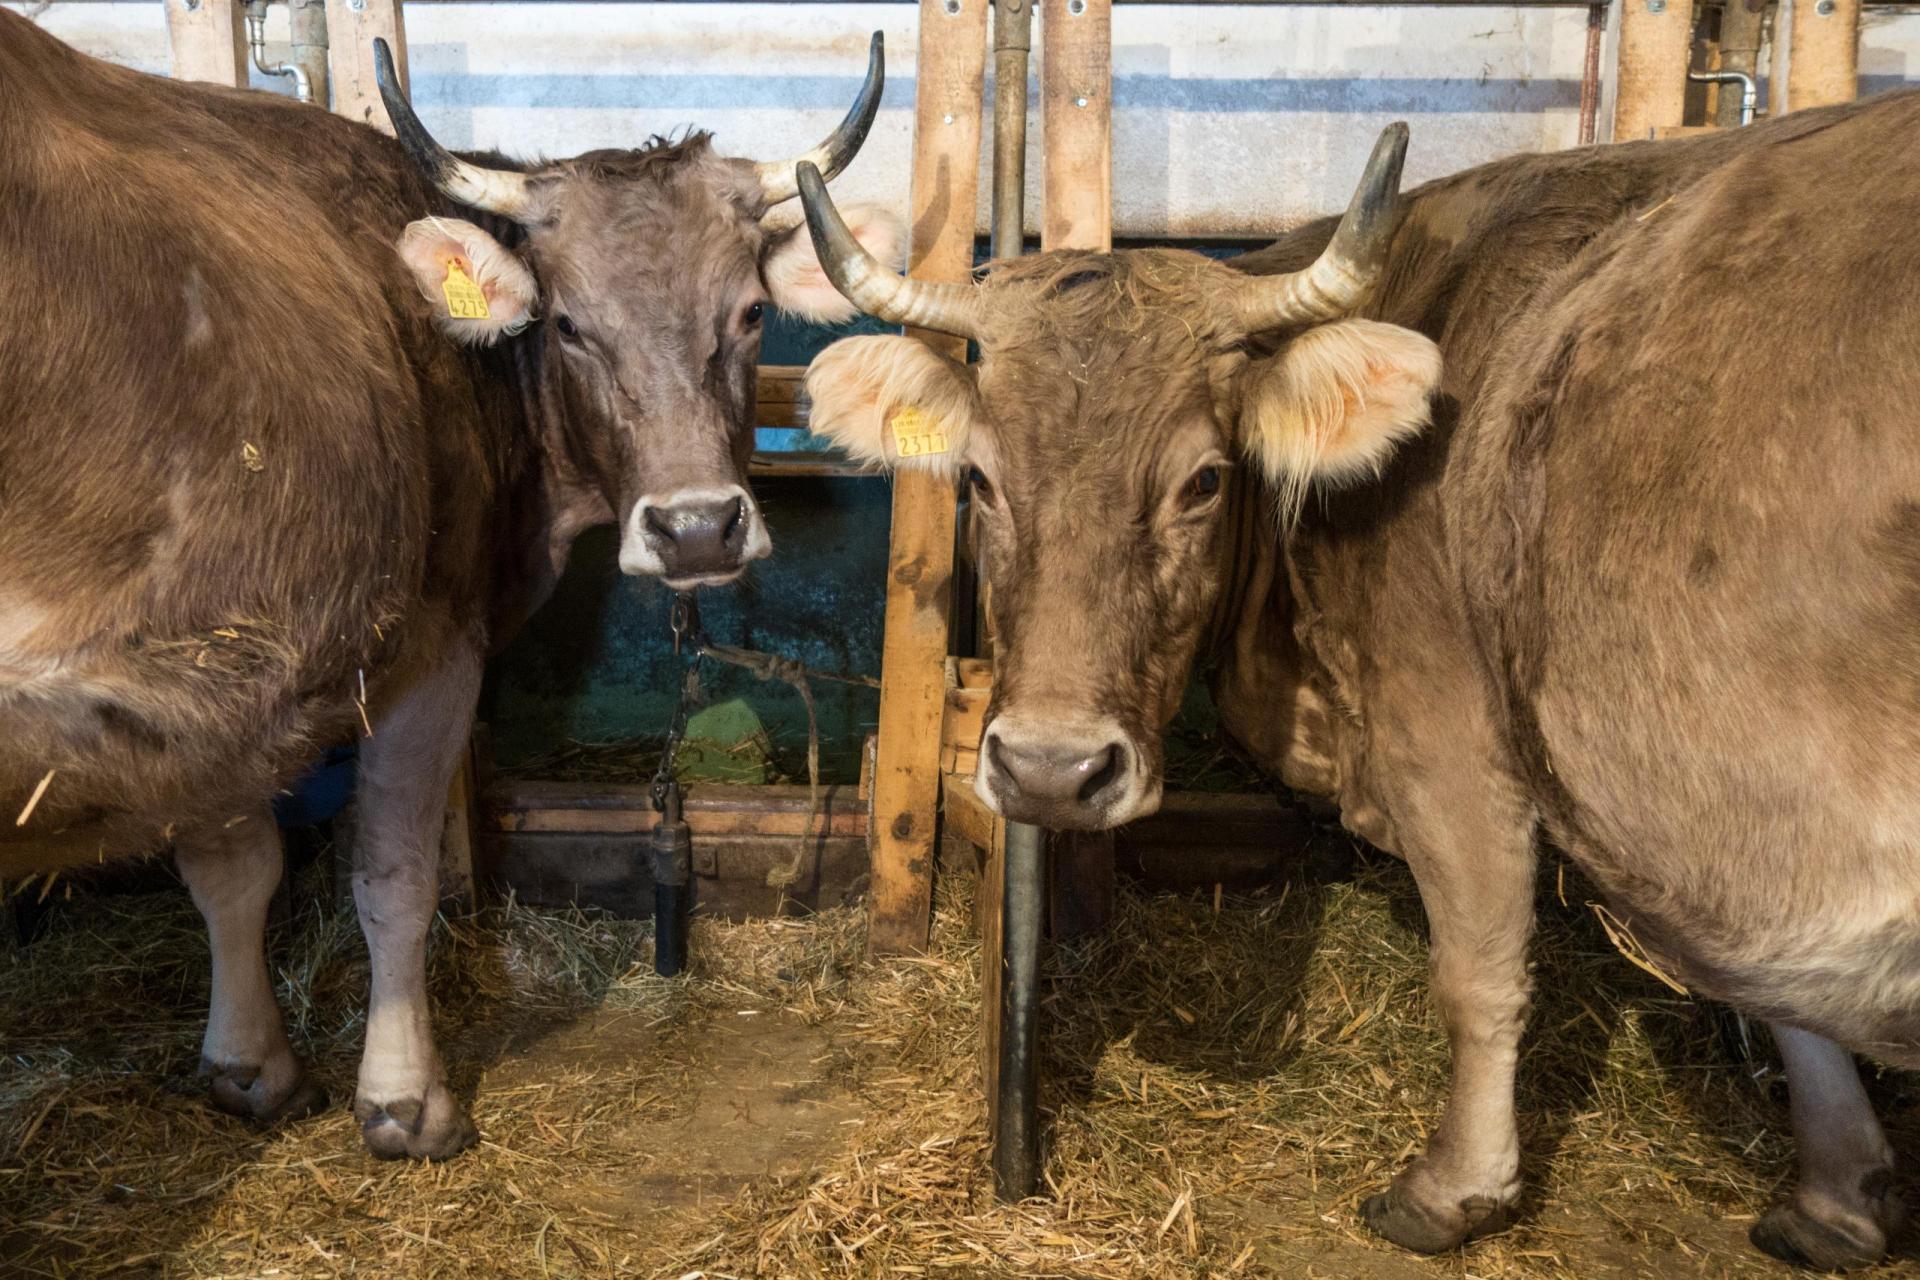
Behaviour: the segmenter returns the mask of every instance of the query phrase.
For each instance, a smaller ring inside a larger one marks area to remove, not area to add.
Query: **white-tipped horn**
[[[445,195],[463,205],[517,219],[524,217],[531,203],[526,175],[512,171],[488,169],[460,159],[441,147],[421,124],[400,87],[391,51],[384,38],[374,39],[376,81],[397,138],[421,172]]]
[[[862,311],[888,322],[935,330],[969,338],[981,337],[983,314],[978,295],[972,286],[921,281],[903,277],[873,257],[852,234],[829,197],[821,171],[805,160],[797,166],[798,186],[810,233],[823,270],[836,288]]]
[[[1248,334],[1334,319],[1351,313],[1367,296],[1384,265],[1389,246],[1400,217],[1399,184],[1409,137],[1407,124],[1398,121],[1382,131],[1349,206],[1327,247],[1310,267],[1284,275],[1250,278],[1235,298],[1240,330]]]
[[[876,116],[884,87],[884,34],[876,30],[871,36],[869,63],[865,81],[851,109],[829,137],[818,146],[794,159],[774,162],[761,162],[754,165],[766,204],[771,205],[793,198],[799,191],[796,173],[800,164],[811,163],[820,169],[829,180],[838,175],[851,161],[864,143]]]

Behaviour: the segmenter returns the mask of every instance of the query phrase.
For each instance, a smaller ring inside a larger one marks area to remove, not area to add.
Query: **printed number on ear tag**
[[[456,260],[448,262],[446,278],[443,283],[443,291],[450,317],[458,319],[481,320],[492,318],[484,291],[463,269],[460,263]]]
[[[896,411],[889,422],[898,456],[906,458],[944,454],[950,449],[947,434],[942,423],[915,407],[907,406]]]

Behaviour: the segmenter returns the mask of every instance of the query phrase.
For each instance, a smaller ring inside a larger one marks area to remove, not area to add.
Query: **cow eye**
[[[569,316],[563,314],[555,317],[555,326],[563,337],[570,340],[579,338],[579,330]]]
[[[765,311],[764,303],[756,302],[748,307],[742,315],[742,325],[747,328],[752,328],[759,325],[763,319]]]
[[[994,494],[993,487],[978,467],[970,467],[967,476],[967,483],[974,497],[978,500],[984,502],[991,502]]]
[[[1215,466],[1207,466],[1196,472],[1187,483],[1186,498],[1188,506],[1196,507],[1205,503],[1219,493],[1221,485],[1220,467]]]

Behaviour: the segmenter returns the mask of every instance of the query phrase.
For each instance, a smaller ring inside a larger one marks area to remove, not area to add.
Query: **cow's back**
[[[388,247],[421,193],[390,141],[314,110],[259,95],[155,80],[79,56],[13,15],[0,11],[0,480],[0,796],[17,796],[48,770],[57,771],[29,837],[69,823],[111,844],[263,794],[352,711],[362,673],[378,679],[419,605],[436,470],[445,483],[445,444],[423,431],[423,354],[432,347]]]
[[[1491,655],[1525,773],[1555,832],[1632,912],[1642,935],[1682,960],[1701,985],[1750,1009],[1811,1024],[1855,1046],[1912,1058],[1920,1032],[1920,668],[1920,249],[1904,232],[1920,202],[1920,94],[1812,117],[1805,129],[1742,153],[1591,246],[1544,310],[1519,327],[1497,355],[1445,492],[1450,536],[1477,631]]]

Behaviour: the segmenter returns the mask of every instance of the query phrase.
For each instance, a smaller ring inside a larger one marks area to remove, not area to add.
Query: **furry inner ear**
[[[1439,386],[1442,369],[1440,351],[1432,341],[1415,331],[1369,320],[1349,320],[1316,327],[1296,338],[1279,354],[1250,368],[1241,417],[1246,449],[1294,509],[1308,484],[1318,480],[1346,481],[1376,475],[1400,442],[1429,423],[1429,398]]]
[[[857,310],[832,284],[820,264],[804,222],[778,235],[771,241],[763,259],[763,279],[776,307],[817,323],[840,324],[855,317]],[[856,239],[880,262],[893,270],[900,270],[904,261],[907,235],[904,221],[890,210],[874,204],[853,204],[841,212]]]
[[[431,217],[408,224],[396,247],[442,330],[457,341],[487,346],[523,330],[533,317],[538,294],[535,280],[520,259],[481,228],[463,220]]]
[[[941,355],[914,338],[872,335],[841,339],[814,359],[804,381],[811,404],[809,430],[834,442],[855,459],[877,466],[923,470],[954,478],[964,465],[975,418],[973,379],[966,367]]]

